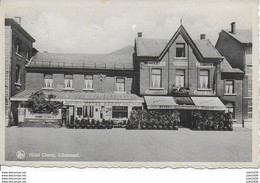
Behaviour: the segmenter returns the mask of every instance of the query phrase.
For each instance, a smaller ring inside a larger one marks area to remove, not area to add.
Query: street
[[[252,157],[252,133],[250,129],[235,128],[234,131],[195,131],[185,128],[181,128],[177,131],[173,130],[137,130],[115,129],[109,130],[105,129],[101,130],[95,129],[77,129],[55,128],[44,128],[10,127],[6,129],[6,161],[17,161],[16,152],[20,150],[25,151],[25,156],[24,161],[105,161],[144,162],[144,161],[153,162],[165,161],[174,162],[250,162]]]

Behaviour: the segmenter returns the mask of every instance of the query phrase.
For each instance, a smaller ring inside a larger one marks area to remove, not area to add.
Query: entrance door
[[[178,126],[183,127],[190,128],[191,126],[191,111],[187,110],[181,110],[180,113],[180,125]]]
[[[64,110],[66,110],[66,124],[74,124],[74,106],[68,106],[68,108]]]

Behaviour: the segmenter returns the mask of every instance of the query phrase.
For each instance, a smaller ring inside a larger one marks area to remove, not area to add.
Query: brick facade
[[[12,19],[6,19],[5,22],[5,113],[6,127],[12,123],[17,124],[17,110],[18,104],[14,102],[12,104],[10,101],[10,97],[11,97],[24,90],[25,90],[25,85],[26,71],[25,66],[29,61],[29,60],[32,55],[32,47],[35,40],[17,23]],[[17,39],[20,43],[19,53],[17,53]],[[12,115],[14,121],[10,122],[10,115]],[[17,71],[16,71],[19,66],[19,75]],[[20,79],[16,79],[17,76]]]
[[[249,43],[242,43],[237,40],[225,31],[223,30],[219,33],[219,37],[217,41],[216,46],[217,50],[226,58],[232,67],[241,69],[245,73],[245,77],[243,79],[243,83],[241,87],[242,88],[243,96],[242,94],[243,100],[243,117],[246,121],[251,119],[252,117],[252,44],[248,42]]]
[[[100,93],[107,92],[115,92],[116,79],[117,77],[121,78],[125,78],[125,92],[130,93],[131,93],[133,85],[133,76],[129,75],[125,75],[123,76],[120,74],[113,73],[112,76],[111,74],[104,77],[106,78],[101,81],[99,75],[101,74],[93,74],[93,92],[102,92]],[[39,90],[43,88],[44,84],[44,73],[36,73],[31,71],[27,73],[26,82],[26,89],[32,89]],[[75,72],[74,71],[73,78],[73,87],[74,91],[81,91],[85,89],[85,85],[84,74],[79,74]],[[64,73],[53,73],[53,88],[59,90],[63,90],[64,88]]]

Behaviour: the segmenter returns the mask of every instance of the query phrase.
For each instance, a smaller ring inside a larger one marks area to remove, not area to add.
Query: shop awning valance
[[[145,96],[145,101],[148,109],[174,109],[177,105],[173,99],[173,97],[165,96]]]
[[[143,101],[144,102],[143,98],[140,97],[134,94],[126,93],[105,93],[95,92],[75,91],[51,90],[42,90],[46,97],[48,97],[48,95],[55,95],[55,99],[52,99],[52,100],[65,102],[66,104],[73,103],[89,103],[93,104],[104,103],[125,103],[125,105],[130,104],[135,104],[139,106],[142,106]],[[25,90],[18,94],[12,97],[11,96],[11,101],[27,101],[28,99],[31,95],[40,90]]]
[[[191,97],[191,98],[195,105],[196,110],[226,110],[226,107],[225,106],[218,97]]]

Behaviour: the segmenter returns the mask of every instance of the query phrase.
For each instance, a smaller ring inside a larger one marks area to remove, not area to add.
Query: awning
[[[57,101],[61,101],[65,104],[87,103],[96,104],[100,103],[113,104],[117,104],[124,103],[124,106],[128,104],[132,106],[142,106],[143,101],[144,102],[143,98],[140,97],[134,94],[126,93],[105,93],[95,92],[77,91],[73,91],[53,90],[42,90],[46,97],[51,94],[56,96],[53,100]],[[26,90],[17,94],[9,99],[12,101],[27,101],[31,95],[40,90]]]
[[[145,96],[145,101],[148,109],[175,109],[175,105],[176,107],[177,105],[173,99],[173,97],[165,96]]]
[[[226,110],[226,107],[225,106],[218,97],[191,97],[191,98],[193,101],[195,105],[195,109],[198,110]]]

